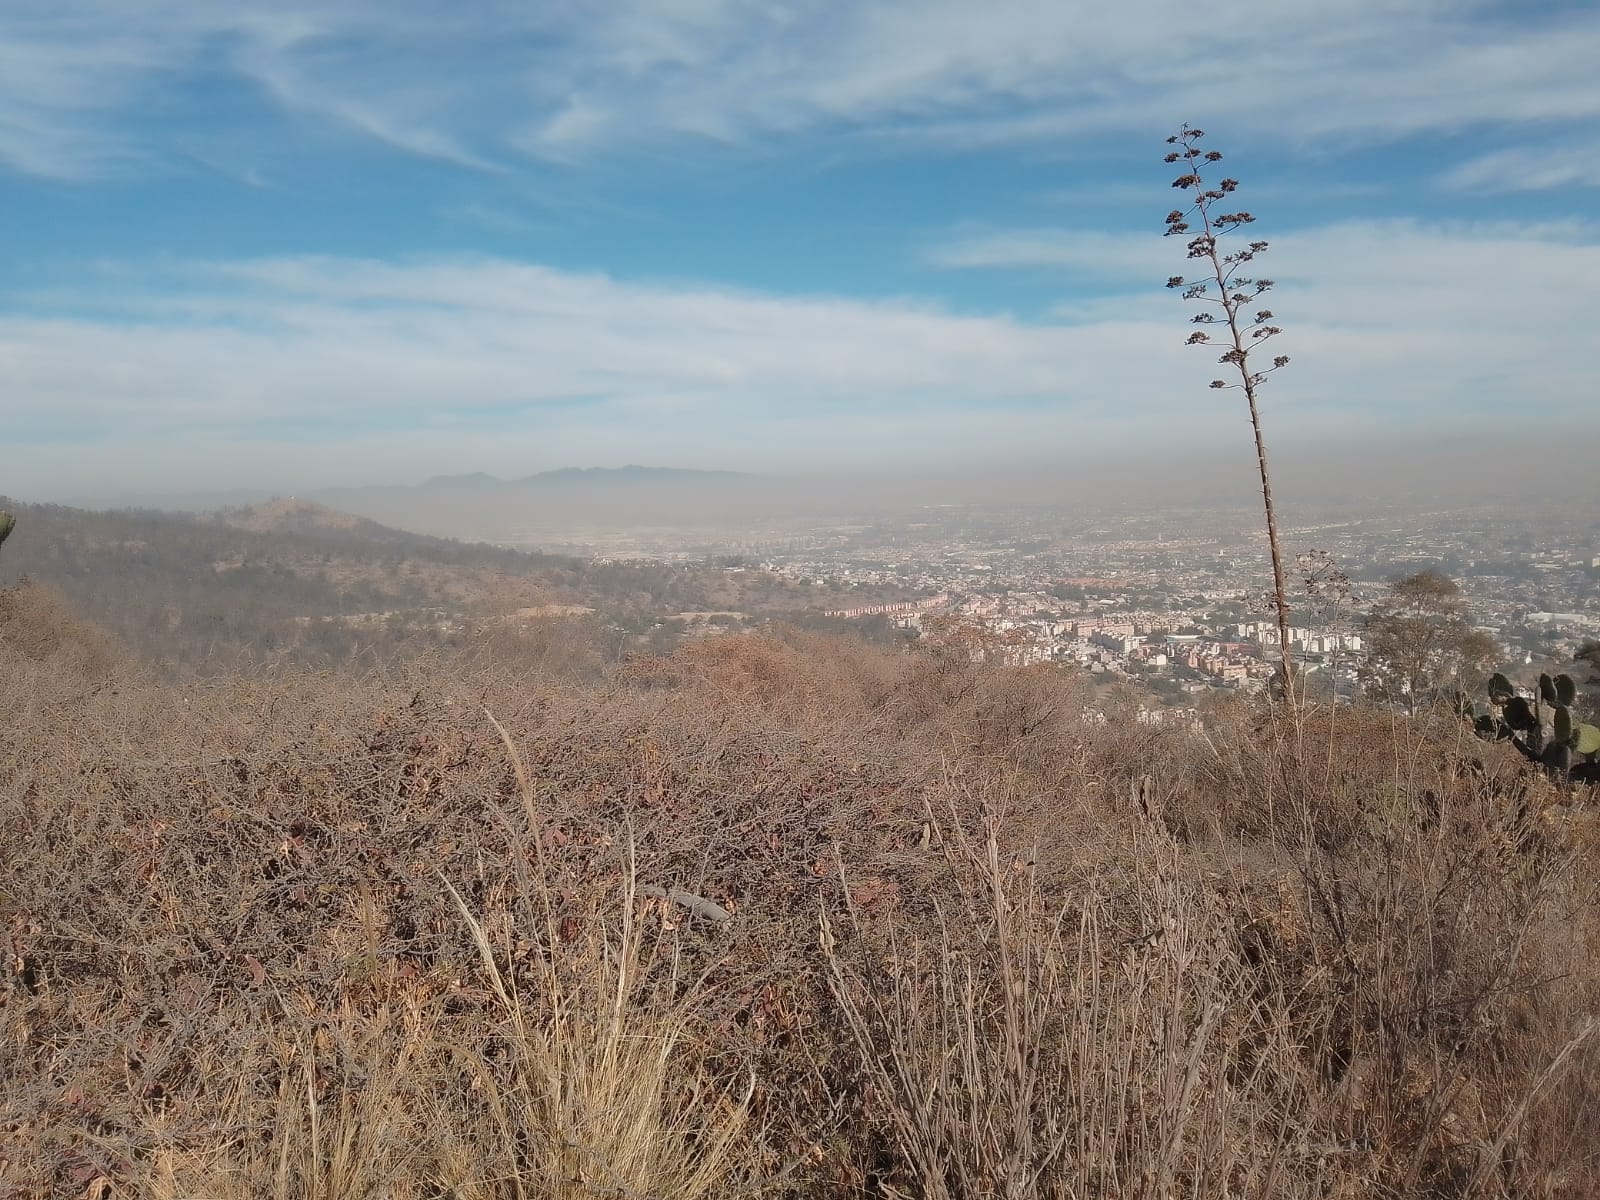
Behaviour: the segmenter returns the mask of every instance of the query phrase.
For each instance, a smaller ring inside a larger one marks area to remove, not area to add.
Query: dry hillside
[[[0,606],[0,665],[10,686],[0,744],[0,1045],[0,1195],[23,1197],[1023,1197],[1588,1197],[1600,1192],[1600,967],[1593,801],[1566,794],[1443,717],[1222,708],[1194,732],[1086,721],[1075,679],[1054,669],[987,668],[935,650],[896,652],[804,633],[724,637],[602,671],[572,671],[570,650],[478,648],[362,674],[280,670],[179,684],[151,678],[37,587]]]
[[[202,516],[133,510],[101,512],[46,505],[17,505],[0,498],[20,519],[0,561],[0,585],[28,578],[61,593],[74,610],[112,633],[129,652],[172,673],[215,673],[279,662],[325,668],[471,641],[473,630],[505,622],[521,610],[551,606],[590,611],[590,633],[609,659],[637,649],[668,649],[693,621],[677,614],[730,614],[733,626],[758,624],[773,617],[818,622],[822,606],[905,598],[896,591],[810,589],[759,569],[728,570],[711,563],[591,562],[412,534],[305,501],[283,500]]]

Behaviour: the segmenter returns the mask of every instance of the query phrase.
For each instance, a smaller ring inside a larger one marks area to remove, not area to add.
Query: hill
[[[59,593],[71,611],[105,630],[142,659],[168,668],[217,670],[242,661],[275,657],[322,665],[406,644],[455,642],[497,622],[526,622],[535,615],[591,613],[591,638],[611,658],[636,648],[665,649],[696,621],[689,613],[733,614],[718,621],[738,625],[779,617],[814,620],[813,606],[865,600],[861,595],[824,595],[759,570],[726,570],[711,564],[600,563],[407,532],[300,498],[276,500],[199,515],[138,510],[98,511],[0,501],[19,516],[18,527],[0,555],[0,582],[26,577]]]
[[[291,497],[273,499],[253,505],[222,509],[213,515],[212,520],[231,527],[255,533],[349,534],[376,542],[417,541],[416,536],[386,527],[376,522],[316,503]]]
[[[507,591],[507,602],[536,603],[573,585],[578,563],[411,534],[305,502],[277,500],[205,516],[134,510],[100,512],[47,505],[14,505],[19,524],[0,559],[0,579],[27,577],[60,593],[74,612],[108,631],[143,659],[172,667],[221,666],[246,658],[291,654],[313,663],[339,660],[366,648],[420,634],[444,632],[447,620],[480,611],[496,585]]]

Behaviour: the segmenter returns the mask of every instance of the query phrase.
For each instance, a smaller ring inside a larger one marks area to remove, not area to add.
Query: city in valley
[[[773,522],[770,528],[733,534],[706,525],[542,531],[544,547],[617,560],[658,559],[709,564],[733,574],[763,569],[837,598],[821,614],[880,637],[947,636],[953,628],[983,634],[973,649],[1015,664],[1070,663],[1098,679],[1135,681],[1167,705],[1182,708],[1218,689],[1261,690],[1279,658],[1269,562],[1258,506],[1159,507],[1140,511],[1106,504],[1100,512],[1054,506],[950,503],[818,522]],[[1429,569],[1457,583],[1464,620],[1493,639],[1507,668],[1559,667],[1600,631],[1600,537],[1592,514],[1568,518],[1529,506],[1524,512],[1460,506],[1425,512],[1398,505],[1359,516],[1336,509],[1283,529],[1294,658],[1325,692],[1344,697],[1360,692],[1366,660],[1365,619],[1395,580]],[[743,614],[718,614],[717,621],[679,621],[683,633],[707,636],[755,623]]]

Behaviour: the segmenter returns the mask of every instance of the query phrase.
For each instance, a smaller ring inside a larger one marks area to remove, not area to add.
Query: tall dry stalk
[[[843,926],[822,916],[822,943],[835,999],[893,1138],[896,1180],[927,1200],[1064,1200],[1085,1195],[1145,1198],[1236,1196],[1281,1198],[1314,1194],[1302,1163],[1285,1163],[1285,1148],[1302,1136],[1307,1100],[1282,1008],[1257,996],[1218,907],[1181,876],[1175,843],[1163,830],[1147,829],[1134,849],[1152,868],[1129,892],[1126,879],[1088,879],[1066,900],[1047,897],[1031,866],[1002,851],[993,817],[980,841],[966,836],[953,818],[942,835],[954,868],[941,881],[933,931],[891,931],[887,948],[869,949],[870,935],[853,905]]]
[[[523,878],[543,928],[522,931],[545,945],[529,945],[536,996],[521,995],[515,974],[502,968],[514,958],[514,948],[496,941],[448,880],[444,883],[471,932],[488,982],[510,1032],[510,1075],[486,1062],[476,1074],[505,1154],[505,1194],[546,1200],[592,1200],[597,1197],[661,1197],[670,1200],[698,1200],[728,1194],[742,1145],[748,1138],[753,1076],[741,1084],[703,1070],[706,1043],[695,1039],[694,1011],[706,996],[706,978],[683,978],[670,942],[653,938],[638,912],[650,891],[637,882],[631,835],[620,905],[611,916],[598,902],[575,936],[564,936],[558,925],[531,772],[505,727],[488,714],[509,756],[529,825],[535,875]],[[661,964],[670,976],[664,1000],[655,991],[651,970]]]
[[[1186,125],[1166,142],[1179,148],[1166,154],[1165,163],[1184,163],[1184,171],[1171,185],[1193,196],[1188,208],[1171,210],[1166,219],[1165,237],[1192,233],[1190,218],[1198,218],[1201,227],[1187,243],[1187,257],[1209,269],[1209,278],[1198,282],[1172,275],[1165,286],[1182,290],[1183,298],[1212,306],[1193,315],[1191,323],[1202,326],[1187,338],[1188,345],[1216,345],[1206,327],[1225,324],[1224,351],[1218,362],[1235,368],[1240,381],[1231,384],[1222,378],[1211,381],[1211,389],[1241,388],[1245,395],[1254,438],[1273,577],[1273,604],[1279,636],[1280,668],[1284,695],[1294,702],[1294,677],[1290,644],[1289,603],[1258,394],[1266,376],[1288,364],[1288,356],[1275,356],[1270,367],[1258,369],[1251,355],[1265,341],[1281,333],[1269,309],[1248,310],[1274,285],[1272,280],[1247,277],[1241,271],[1269,248],[1267,241],[1250,241],[1244,249],[1224,253],[1219,240],[1256,220],[1248,211],[1214,213],[1213,209],[1237,188],[1237,180],[1225,177],[1214,188],[1207,185],[1201,168],[1221,161],[1222,153],[1198,149],[1204,132]]]
[[[476,1082],[483,1092],[501,1163],[497,1187],[480,1187],[476,1195],[557,1200],[596,1200],[601,1197],[659,1197],[674,1200],[706,1200],[733,1192],[732,1176],[749,1132],[748,1112],[753,1083],[710,1077],[701,1067],[706,1045],[694,1037],[692,1011],[700,989],[695,980],[684,981],[683,995],[661,1004],[650,996],[650,935],[632,912],[640,892],[629,877],[623,910],[615,929],[591,921],[589,936],[565,950],[551,948],[535,969],[540,995],[524,996],[501,964],[511,957],[450,887],[481,955],[484,970],[509,1032],[509,1064],[475,1063]]]

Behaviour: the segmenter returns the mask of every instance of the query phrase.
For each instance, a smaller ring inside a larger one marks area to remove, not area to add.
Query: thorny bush
[[[594,678],[443,656],[363,676],[287,672],[185,685],[148,679],[39,598],[0,606],[0,668],[16,690],[0,732],[0,1196],[358,1195],[1223,1196],[1588,1196],[1600,1191],[1600,1052],[1586,1015],[1600,1007],[1593,813],[1489,747],[1432,724],[1356,708],[1286,714],[1223,706],[1197,730],[1093,722],[1073,676],[780,631],[710,640]],[[655,1081],[613,1091],[620,1075]]]

